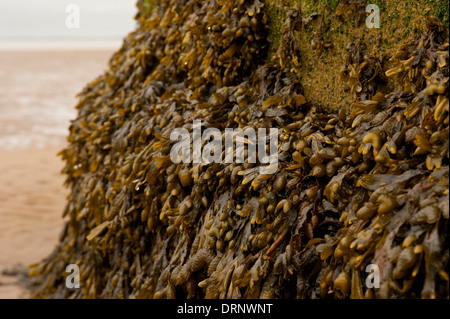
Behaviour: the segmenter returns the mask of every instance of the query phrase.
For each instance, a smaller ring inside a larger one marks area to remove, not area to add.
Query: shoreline
[[[120,49],[123,44],[123,40],[116,41],[43,41],[0,41],[0,52],[31,52],[35,51],[42,52],[51,52],[84,51],[82,52],[91,51],[110,51],[114,52]]]
[[[70,122],[77,117],[76,106],[78,102],[77,94],[81,92],[86,85],[108,70],[108,62],[114,52],[113,50],[97,50],[89,51],[75,50],[57,51],[53,50],[47,51],[29,50],[10,52],[0,50],[0,110],[3,114],[0,118],[0,148],[10,150],[19,148],[24,149],[50,147],[64,143],[69,133]]]

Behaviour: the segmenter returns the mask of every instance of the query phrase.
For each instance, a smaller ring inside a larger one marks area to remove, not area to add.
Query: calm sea
[[[114,51],[120,47],[120,42],[96,43],[32,43],[9,43],[2,42],[0,46],[0,151],[33,148],[42,148],[63,145],[68,134],[68,128],[71,120],[76,117],[75,106],[77,102],[76,96],[88,82],[93,81],[106,70],[109,59]]]

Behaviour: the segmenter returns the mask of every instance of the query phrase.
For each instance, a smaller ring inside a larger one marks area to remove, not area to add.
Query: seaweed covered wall
[[[308,77],[326,70],[325,66],[309,71],[308,60],[315,56],[314,63],[324,63],[328,49],[318,29],[308,36],[310,25],[325,26],[328,16],[350,13],[362,15],[363,1],[341,1],[314,14],[303,7],[310,2],[285,4],[278,40],[274,41],[273,3],[256,0],[224,0],[210,1],[172,0],[168,1],[139,1],[138,28],[124,40],[122,48],[111,58],[109,70],[83,89],[77,106],[78,116],[70,125],[69,146],[60,153],[67,164],[64,170],[71,193],[64,213],[69,219],[51,256],[34,266],[31,273],[37,284],[35,297],[115,298],[448,298],[448,247],[446,243],[449,209],[449,114],[448,85],[449,71],[448,30],[436,17],[425,18],[423,32],[413,31],[407,41],[386,52],[370,51],[363,40],[354,39],[336,58],[340,75],[310,79],[318,83],[320,90],[307,86]],[[275,174],[260,174],[261,163],[175,163],[170,159],[171,133],[177,128],[193,129],[194,120],[200,120],[203,128],[264,128],[278,128],[278,166]],[[80,265],[81,283],[79,290],[65,287],[67,264]],[[380,273],[380,288],[366,285],[367,265],[376,265]],[[347,96],[332,108],[333,100],[323,95],[332,88],[332,95]]]

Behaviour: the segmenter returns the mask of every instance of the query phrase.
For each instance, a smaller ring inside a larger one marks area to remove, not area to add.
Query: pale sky
[[[55,40],[87,40],[91,39],[112,40],[121,39],[135,28],[134,16],[137,11],[136,0],[0,0],[0,41]],[[75,4],[79,6],[80,12],[80,29],[70,29],[66,27],[66,20],[70,13],[65,12],[68,4]]]

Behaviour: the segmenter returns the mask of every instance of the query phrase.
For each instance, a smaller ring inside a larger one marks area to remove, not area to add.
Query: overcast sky
[[[136,0],[0,0],[0,39],[7,40],[52,40],[56,39],[71,40],[94,38],[96,39],[113,40],[120,39],[133,30],[135,25],[134,16],[137,11],[136,4]],[[80,29],[70,29],[66,27],[66,20],[70,13],[66,13],[66,7],[70,4],[75,4],[79,6],[80,12]]]

